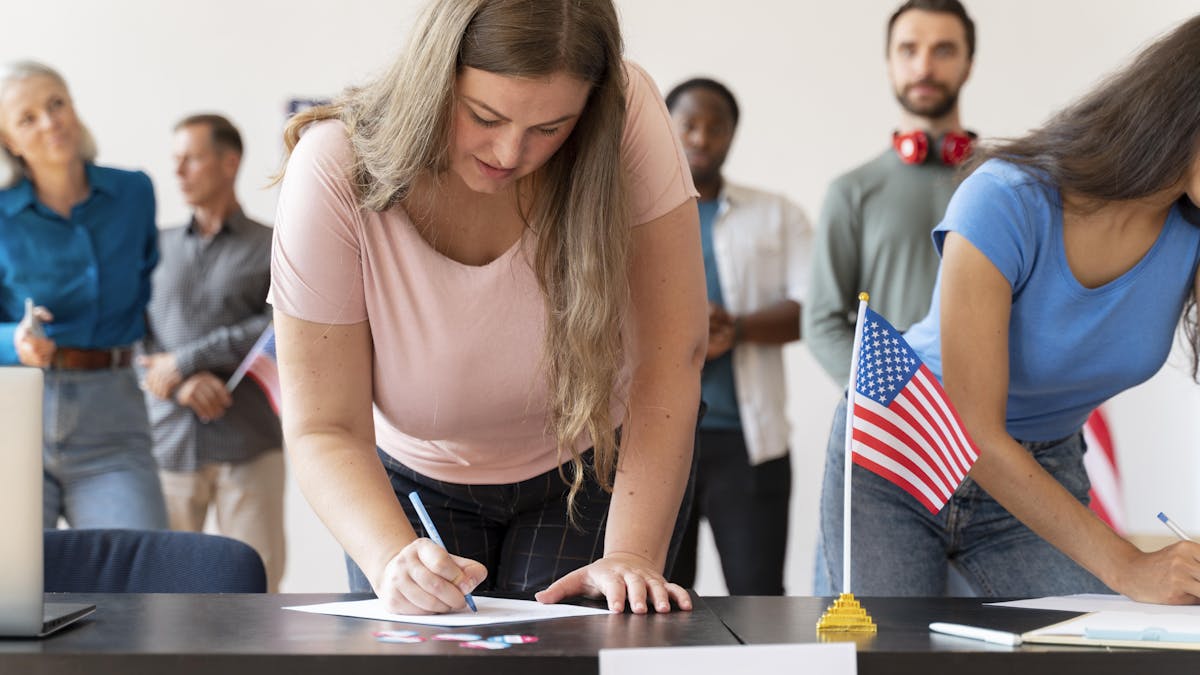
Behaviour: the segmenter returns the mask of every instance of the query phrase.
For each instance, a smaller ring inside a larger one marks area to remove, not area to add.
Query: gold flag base
[[[875,634],[878,629],[871,618],[851,593],[842,593],[825,612],[817,623],[817,634],[830,633],[844,633]]]

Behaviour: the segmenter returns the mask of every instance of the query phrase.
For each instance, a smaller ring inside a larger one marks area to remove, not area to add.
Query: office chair
[[[72,529],[44,531],[45,592],[109,593],[264,593],[267,589],[265,569],[257,552],[245,543],[226,537],[191,532],[105,529]]]

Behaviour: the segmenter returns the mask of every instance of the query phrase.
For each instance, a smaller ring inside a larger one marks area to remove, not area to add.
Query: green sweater
[[[803,336],[807,345],[826,372],[840,385],[848,384],[858,292],[868,291],[872,308],[902,331],[923,317],[928,310],[939,261],[931,239],[931,230],[939,223],[956,185],[955,169],[932,160],[920,165],[904,165],[890,147],[883,154],[834,180],[826,195],[814,240],[809,289],[803,313]]]

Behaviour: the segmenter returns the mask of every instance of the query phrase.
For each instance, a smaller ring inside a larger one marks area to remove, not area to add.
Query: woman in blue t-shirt
[[[1029,135],[985,150],[953,198],[933,239],[943,257],[929,315],[907,333],[907,340],[943,382],[981,453],[968,479],[936,517],[889,481],[853,466],[853,591],[863,595],[941,595],[951,560],[981,595],[1032,596],[1113,590],[1145,602],[1184,603],[1200,602],[1200,543],[1180,542],[1154,553],[1142,553],[1088,511],[1081,428],[1089,413],[1104,400],[1151,377],[1165,363],[1181,314],[1195,353],[1197,268],[1200,257],[1200,191],[1200,15],[1146,49],[1132,64]],[[840,588],[844,403],[833,426],[822,500],[822,547],[832,589]]]

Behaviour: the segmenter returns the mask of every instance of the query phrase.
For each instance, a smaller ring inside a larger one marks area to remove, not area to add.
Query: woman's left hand
[[[550,604],[559,602],[566,598],[582,595],[593,598],[606,597],[610,611],[623,611],[627,600],[634,614],[646,614],[650,605],[659,613],[671,612],[672,599],[680,610],[689,611],[693,608],[688,591],[676,584],[668,582],[648,559],[628,553],[612,553],[568,574],[534,596],[539,602]]]

